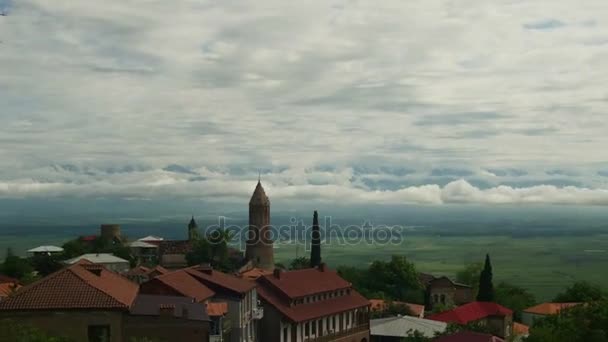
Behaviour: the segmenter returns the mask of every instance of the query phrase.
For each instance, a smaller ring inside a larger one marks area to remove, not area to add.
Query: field
[[[387,259],[394,254],[406,255],[410,261],[414,262],[419,271],[440,275],[453,275],[467,263],[474,262],[482,262],[486,253],[490,253],[494,270],[495,283],[504,280],[527,288],[540,300],[549,300],[557,293],[576,280],[585,280],[608,287],[608,234],[580,236],[536,237],[517,238],[508,236],[413,236],[406,239],[399,245],[377,245],[361,244],[349,246],[335,244],[323,246],[322,253],[324,261],[333,267],[340,265],[364,267],[374,260]],[[296,255],[296,245],[282,244],[275,249],[276,261],[286,263]],[[301,256],[308,252],[300,245],[297,252]]]

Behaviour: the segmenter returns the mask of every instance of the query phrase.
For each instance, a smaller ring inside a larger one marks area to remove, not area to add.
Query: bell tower
[[[274,256],[272,235],[270,224],[270,202],[259,179],[257,185],[251,198],[249,204],[249,222],[247,242],[245,257],[249,261],[256,267],[268,270],[274,270]]]

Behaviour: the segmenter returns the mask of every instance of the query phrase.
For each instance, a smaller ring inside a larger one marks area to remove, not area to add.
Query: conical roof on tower
[[[196,222],[194,218],[194,217],[193,215],[188,225],[189,229],[190,228],[198,227]]]
[[[257,185],[250,200],[249,204],[252,205],[270,205],[270,202],[261,183],[261,181],[258,181]]]

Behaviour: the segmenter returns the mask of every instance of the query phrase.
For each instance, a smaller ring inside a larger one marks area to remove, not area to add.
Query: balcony
[[[254,320],[258,320],[263,318],[264,312],[263,307],[257,307],[253,309],[253,318]]]
[[[304,339],[304,341],[309,342],[328,342],[348,336],[354,334],[370,330],[370,327],[368,323],[366,323],[350,329],[341,331],[334,333],[328,334],[318,337]]]

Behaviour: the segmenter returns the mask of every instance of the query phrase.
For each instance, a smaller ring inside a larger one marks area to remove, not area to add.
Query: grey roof
[[[93,253],[89,254],[85,254],[65,261],[66,264],[73,264],[83,259],[90,261],[91,263],[98,264],[121,263],[129,263],[129,261],[115,256],[113,254],[101,253],[98,254]]]
[[[158,248],[158,246],[153,244],[152,244],[142,241],[137,240],[129,244],[130,247],[139,248]]]
[[[171,296],[153,295],[139,294],[136,298],[130,310],[130,315],[155,316],[159,316],[160,314],[161,306],[168,306],[173,308],[173,317],[184,318],[189,320],[206,321],[210,320],[205,307],[203,303],[196,303],[193,298],[185,297]],[[184,317],[184,313],[187,313],[187,317]]]
[[[418,331],[427,337],[434,337],[436,333],[444,332],[447,326],[447,323],[441,322],[409,316],[396,316],[398,317],[393,317],[371,320],[371,336],[383,336],[406,337],[414,331]]]
[[[250,205],[270,205],[270,202],[260,181],[259,180],[252,196],[250,200]]]

